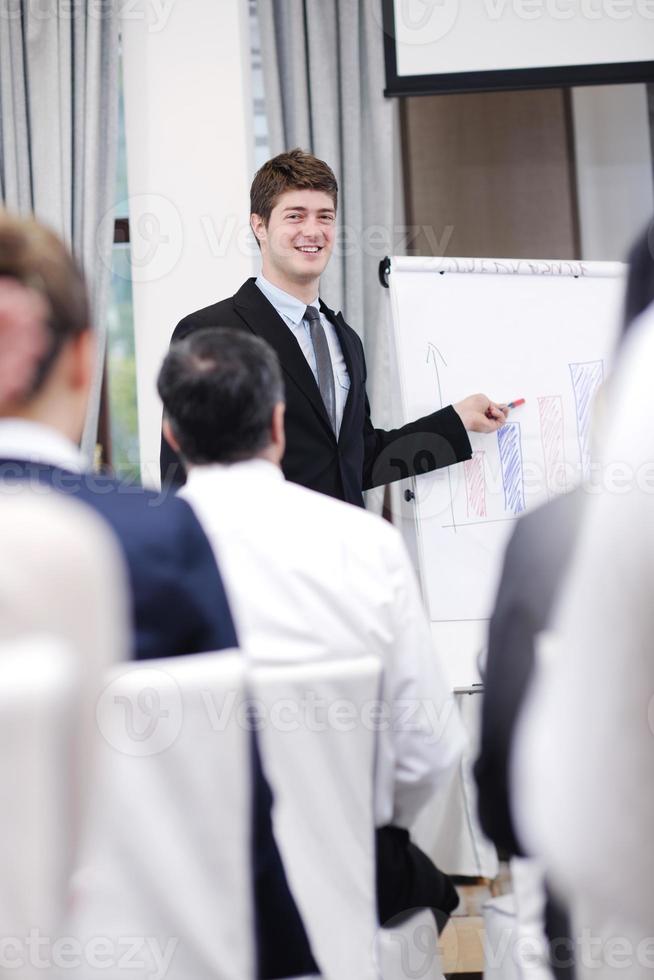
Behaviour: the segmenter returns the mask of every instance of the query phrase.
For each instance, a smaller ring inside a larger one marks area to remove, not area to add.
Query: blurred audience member
[[[582,492],[577,491],[562,496],[524,516],[517,524],[507,548],[495,606],[489,627],[488,650],[484,680],[480,752],[474,769],[478,790],[478,808],[482,828],[504,857],[524,857],[530,853],[519,838],[510,804],[508,770],[516,723],[534,669],[536,637],[547,627],[561,579],[570,557],[582,508]],[[548,894],[544,911],[544,927],[550,946],[550,965],[558,977],[572,976],[572,952],[569,923],[564,909]]]
[[[75,497],[94,508],[108,523],[119,539],[129,570],[134,631],[133,654],[139,658],[163,657],[235,647],[236,637],[222,584],[210,547],[190,508],[183,502],[87,472],[78,445],[83,428],[94,359],[94,342],[86,290],[81,272],[59,238],[35,222],[0,214],[0,492],[7,492],[14,481],[46,486]]]
[[[584,491],[578,490],[555,499],[522,518],[518,523],[507,548],[494,611],[491,619],[485,676],[480,751],[475,770],[479,796],[479,813],[483,830],[505,856],[522,856],[528,853],[516,830],[509,794],[508,766],[516,724],[534,670],[536,637],[548,627],[564,576],[572,555],[583,512]],[[654,224],[650,224],[632,248],[629,258],[623,327],[623,334],[654,299]],[[551,942],[551,964],[559,976],[567,975],[571,959],[570,929],[566,913],[557,901],[549,896],[545,914],[546,931]]]
[[[622,945],[621,975],[646,976],[653,966],[646,951],[653,943],[650,911],[654,897],[654,855],[649,840],[654,812],[654,794],[650,791],[654,724],[651,700],[654,687],[654,661],[651,654],[649,579],[652,551],[649,530],[654,524],[651,474],[654,470],[654,444],[646,410],[654,359],[654,226],[652,222],[630,253],[624,327],[630,328],[611,387],[610,419],[602,447],[603,470],[607,474],[619,467],[620,480],[606,481],[588,498],[575,556],[563,587],[556,622],[556,654],[540,663],[516,738],[514,809],[521,838],[545,857],[553,879],[583,914],[583,922],[601,923],[601,938],[619,939]],[[589,954],[579,968],[598,977],[617,968],[605,957],[591,964]]]
[[[652,219],[643,233],[638,237],[629,254],[623,329],[626,331],[639,315],[645,311],[654,300],[654,219]]]
[[[586,501],[585,516],[569,575],[564,583],[556,625],[555,655],[541,662],[516,737],[514,808],[520,837],[529,849],[543,855],[553,879],[576,907],[584,909],[586,923],[613,923],[613,938],[623,936],[623,971],[631,964],[637,975],[649,975],[653,964],[646,948],[633,948],[633,934],[619,930],[635,928],[650,951],[653,944],[651,910],[654,905],[654,850],[651,845],[654,808],[652,773],[654,762],[654,659],[652,649],[654,607],[651,597],[654,555],[654,439],[646,409],[654,366],[654,308],[649,308],[628,338],[611,390],[611,420],[603,449],[604,467],[619,467],[619,480],[605,484]]]

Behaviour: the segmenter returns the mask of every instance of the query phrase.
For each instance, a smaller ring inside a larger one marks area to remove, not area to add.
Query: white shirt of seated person
[[[390,824],[410,828],[418,813],[460,758],[466,738],[446,675],[434,646],[412,566],[399,532],[376,515],[286,481],[277,463],[261,456],[241,463],[192,466],[180,494],[193,508],[211,543],[220,565],[240,641],[250,657],[260,663],[283,663],[377,655],[383,664],[383,697],[389,717],[382,717],[378,739],[376,826]],[[282,405],[279,426],[283,434]]]

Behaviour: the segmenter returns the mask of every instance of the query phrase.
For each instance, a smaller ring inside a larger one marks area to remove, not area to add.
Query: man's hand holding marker
[[[460,417],[467,431],[487,433],[495,431],[505,424],[510,410],[525,404],[525,399],[521,398],[505,404],[498,404],[492,401],[486,396],[482,394],[477,394],[468,397],[453,406]]]

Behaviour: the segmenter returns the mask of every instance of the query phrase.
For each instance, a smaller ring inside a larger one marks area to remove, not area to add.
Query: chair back
[[[381,666],[375,657],[361,659],[253,667],[248,677],[260,714],[258,726],[263,767],[274,794],[273,827],[290,886],[303,919],[313,952],[324,980],[377,980],[374,951],[377,928],[373,794],[375,751],[374,714],[369,710],[379,697]]]
[[[251,750],[244,703],[244,671],[241,653],[233,651],[132,664],[112,673],[98,703],[97,720],[103,737],[99,765],[99,785],[85,857],[75,882],[71,933],[83,943],[99,936],[109,938],[102,966],[86,963],[83,976],[117,980],[125,975],[124,955],[129,951],[138,976],[165,976],[167,980],[219,977],[223,980],[250,980],[255,974],[255,946],[251,885]],[[135,937],[131,951],[125,950],[125,937]]]
[[[77,776],[75,760],[76,725],[70,721],[76,717],[79,702],[80,678],[76,658],[62,639],[43,635],[34,635],[3,642],[0,646],[0,840],[0,935],[20,942],[34,929],[51,942],[56,936],[63,916],[75,836],[77,797]],[[29,959],[26,948],[16,947],[8,959]],[[15,976],[32,976],[26,963],[24,973],[16,972]]]

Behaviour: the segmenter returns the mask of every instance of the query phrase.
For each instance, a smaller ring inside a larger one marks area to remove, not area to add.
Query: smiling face
[[[252,226],[261,246],[263,264],[262,273],[270,282],[308,302],[312,301],[318,293],[319,279],[329,260],[333,247],[336,213],[332,196],[322,191],[306,189],[286,191],[278,197],[267,224],[260,215],[251,215]]]

